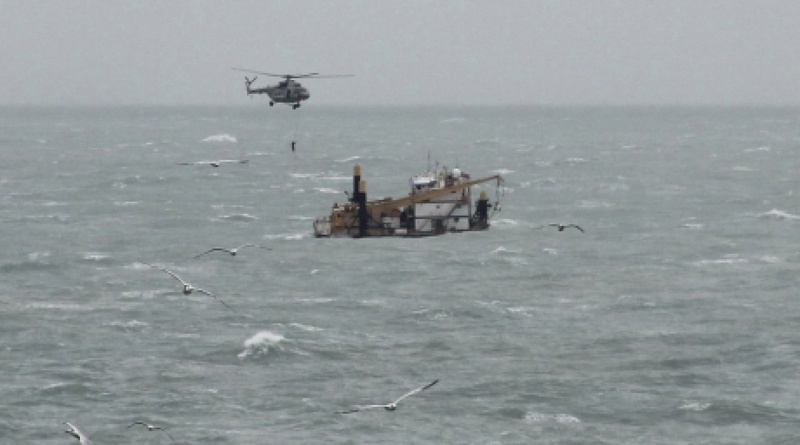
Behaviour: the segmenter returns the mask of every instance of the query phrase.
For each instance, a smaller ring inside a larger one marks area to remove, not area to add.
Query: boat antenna
[[[430,158],[431,160],[431,154],[430,150],[428,150],[427,159],[427,171],[431,172],[431,163]]]

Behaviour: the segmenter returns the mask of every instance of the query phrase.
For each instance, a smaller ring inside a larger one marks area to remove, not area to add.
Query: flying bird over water
[[[222,300],[212,293],[203,289],[198,288],[193,286],[181,278],[176,274],[170,270],[146,263],[142,263],[151,267],[162,271],[166,273],[182,283],[183,287],[182,292],[186,295],[190,295],[194,291],[196,291],[204,294],[210,296],[218,301],[230,310],[233,311],[231,307]]]
[[[386,404],[370,405],[363,405],[357,406],[350,410],[339,412],[342,414],[348,414],[370,409],[379,408],[383,408],[388,411],[392,411],[396,410],[399,402],[408,397],[418,393],[427,389],[435,385],[438,381],[438,379],[428,384],[415,389],[403,395],[394,401],[390,403]]]
[[[177,165],[209,165],[213,167],[218,167],[224,163],[240,163],[242,164],[250,162],[246,159],[240,160],[232,160],[224,159],[222,160],[205,161],[187,162],[182,162]]]
[[[81,445],[92,445],[93,442],[75,426],[69,422],[64,422],[70,429],[64,432],[68,434],[79,440]]]
[[[581,232],[585,232],[580,226],[573,224],[567,224],[567,225],[559,223],[550,223],[552,224],[545,225],[538,227],[537,228],[537,229],[541,229],[545,227],[551,226],[559,228],[558,229],[558,231],[564,231],[565,228],[571,228],[569,227],[575,228],[581,231]]]
[[[150,431],[154,431],[158,430],[163,432],[173,441],[175,440],[174,439],[169,433],[165,431],[162,427],[146,423],[141,421],[137,421],[128,426],[127,428],[130,428],[137,425],[141,425],[145,427]]]
[[[223,251],[228,253],[232,256],[236,256],[239,250],[248,247],[258,248],[267,250],[271,250],[270,248],[253,244],[244,244],[244,245],[237,247],[229,249],[228,248],[216,247],[208,250],[196,256],[193,258],[197,258],[211,252],[218,251]]]

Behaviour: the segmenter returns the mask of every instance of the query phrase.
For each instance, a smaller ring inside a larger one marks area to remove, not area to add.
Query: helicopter
[[[296,74],[276,74],[236,68],[233,70],[276,77],[283,78],[284,80],[275,85],[271,85],[261,88],[251,88],[251,84],[257,79],[257,76],[252,78],[245,77],[245,83],[247,94],[267,94],[270,99],[269,105],[272,106],[276,103],[286,103],[296,109],[300,107],[300,102],[309,99],[310,95],[307,89],[293,79],[306,78],[328,78],[353,77],[353,75],[346,74],[342,75],[321,75],[318,73]]]

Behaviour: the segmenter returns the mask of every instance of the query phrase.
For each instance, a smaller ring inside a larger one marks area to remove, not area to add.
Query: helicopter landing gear
[[[292,107],[292,109],[296,109],[300,107],[300,105],[298,102],[297,104],[293,104]]]
[[[270,101],[269,104],[270,106],[274,106],[274,101]]]

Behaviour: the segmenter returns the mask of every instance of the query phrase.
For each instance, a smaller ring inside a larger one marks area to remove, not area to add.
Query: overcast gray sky
[[[583,1],[505,0],[483,1],[428,0],[230,0],[226,1],[162,0],[0,0],[0,104],[208,104],[231,105],[249,103],[244,93],[243,74],[231,70],[232,66],[279,73],[355,74],[356,78],[304,80],[311,93],[311,102],[328,105],[495,104],[658,104],[723,105],[756,104],[800,105],[800,0],[587,0]],[[256,86],[276,82],[261,75]]]

